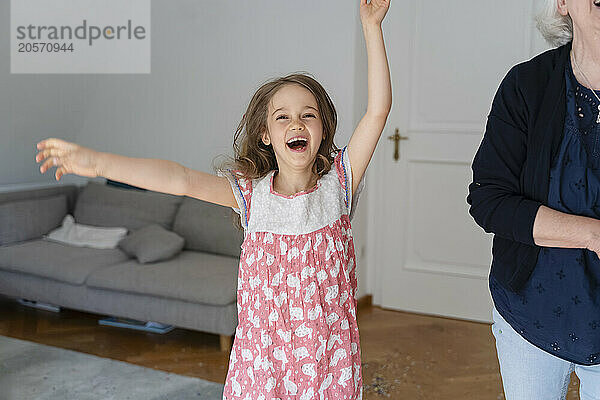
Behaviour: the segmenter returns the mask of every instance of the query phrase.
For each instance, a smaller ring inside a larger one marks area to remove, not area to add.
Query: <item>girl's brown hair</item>
[[[261,141],[262,133],[267,130],[267,121],[268,105],[275,93],[285,85],[298,84],[309,90],[316,99],[323,127],[323,139],[313,166],[313,172],[321,177],[330,171],[335,153],[339,150],[333,141],[337,125],[337,114],[333,103],[326,91],[316,80],[307,74],[301,73],[295,73],[286,76],[273,79],[262,85],[254,94],[235,132],[233,147],[234,151],[234,158],[224,162],[216,169],[223,170],[230,169],[238,171],[245,179],[255,179],[264,177],[269,171],[278,169],[275,154],[271,145],[266,145]]]

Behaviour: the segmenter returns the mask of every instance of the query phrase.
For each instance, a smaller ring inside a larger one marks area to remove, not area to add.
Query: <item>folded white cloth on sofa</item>
[[[67,214],[62,221],[62,226],[54,230],[43,236],[44,239],[68,244],[81,247],[89,247],[101,249],[105,249],[116,248],[119,241],[127,235],[128,230],[124,227],[99,227],[75,223],[73,215]]]

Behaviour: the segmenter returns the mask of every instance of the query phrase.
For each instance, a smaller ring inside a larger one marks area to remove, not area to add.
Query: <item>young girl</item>
[[[238,127],[234,140],[235,158],[228,169],[225,165],[218,169],[218,176],[191,170],[171,161],[150,159],[138,159],[98,152],[51,137],[39,143],[37,161],[50,157],[41,167],[42,173],[52,165],[57,165],[56,179],[68,172],[91,177],[100,176],[156,191],[187,196],[231,207],[240,215],[240,223],[245,232],[239,268],[237,295],[238,320],[223,397],[228,399],[338,399],[353,400],[362,398],[361,358],[356,312],[355,254],[350,221],[354,213],[366,169],[384,127],[391,105],[391,85],[381,25],[389,7],[389,0],[360,0],[360,15],[368,53],[368,106],[348,145],[340,150],[334,144],[337,119],[333,103],[321,85],[308,75],[296,74],[274,80],[262,86],[254,95]]]

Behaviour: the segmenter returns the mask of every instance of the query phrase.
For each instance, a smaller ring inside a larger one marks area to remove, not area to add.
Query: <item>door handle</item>
[[[410,138],[406,136],[402,136],[399,134],[399,130],[397,127],[395,130],[395,134],[392,136],[388,136],[388,140],[393,140],[394,142],[394,160],[398,162],[399,156],[399,144],[400,140],[407,140]]]

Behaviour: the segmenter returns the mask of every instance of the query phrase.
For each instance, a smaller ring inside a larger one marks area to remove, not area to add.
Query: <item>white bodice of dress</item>
[[[297,235],[310,233],[330,224],[345,214],[352,220],[359,197],[365,184],[365,175],[364,173],[355,193],[350,190],[346,191],[345,187],[352,188],[352,177],[350,161],[346,145],[336,156],[329,172],[319,179],[315,188],[289,196],[282,195],[273,190],[273,176],[278,171],[272,170],[263,177],[249,181],[239,177],[232,170],[217,170],[218,175],[226,177],[231,185],[238,207],[232,207],[235,212],[240,214],[241,222],[246,234],[252,232],[269,232],[288,235]]]
[[[276,171],[272,171],[260,180],[255,181],[252,193],[252,204],[248,226],[248,232],[270,232],[278,234],[297,235],[313,232],[339,219],[345,212],[344,192],[339,183],[336,171],[332,166],[331,170],[317,181],[316,187],[309,191],[300,193],[290,196],[285,196],[275,192],[272,187],[273,178]]]

